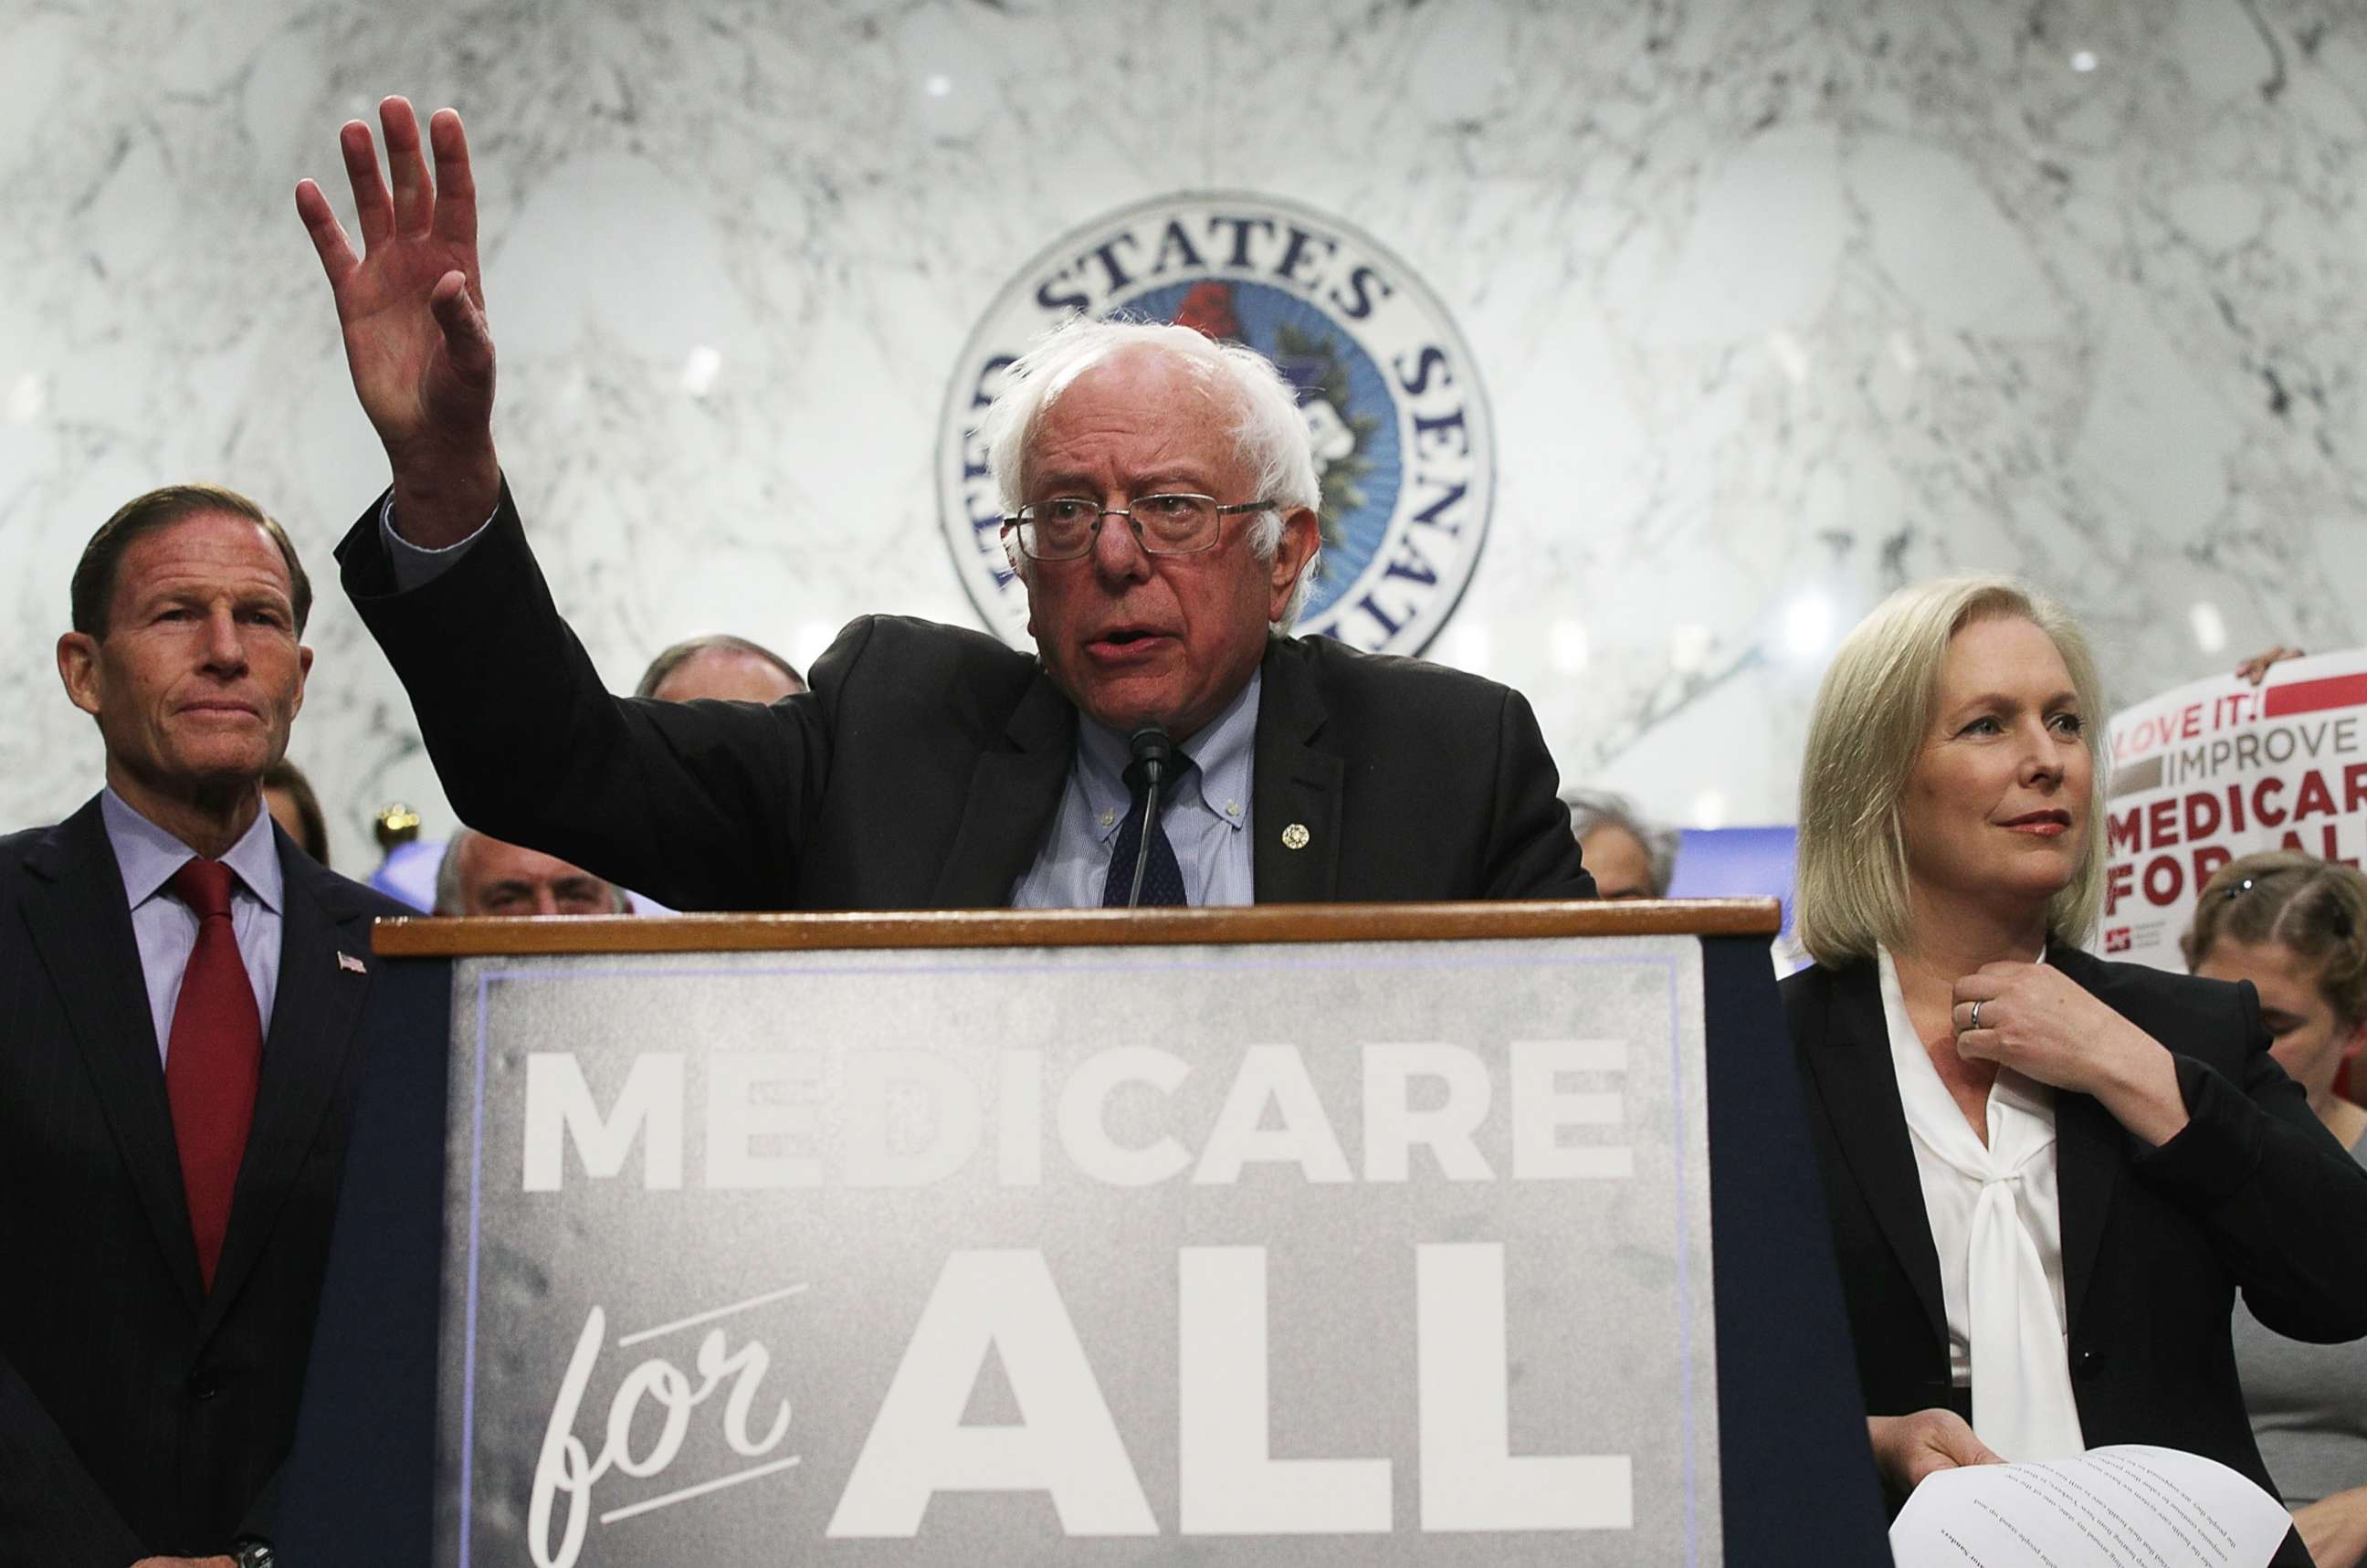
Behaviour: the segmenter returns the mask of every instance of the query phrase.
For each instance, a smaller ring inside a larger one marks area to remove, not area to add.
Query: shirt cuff
[[[479,540],[493,519],[492,516],[478,529],[453,544],[443,548],[422,547],[403,539],[393,527],[393,494],[390,491],[380,507],[379,534],[388,552],[397,593],[408,592],[425,585],[453,568]]]

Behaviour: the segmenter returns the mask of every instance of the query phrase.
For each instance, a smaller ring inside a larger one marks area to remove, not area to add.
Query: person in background
[[[2355,868],[2282,850],[2247,856],[2220,868],[2200,892],[2193,924],[2181,943],[2190,968],[2199,976],[2253,984],[2277,1061],[2306,1094],[2311,1109],[2355,1160],[2367,1166],[2367,1111],[2336,1096],[2332,1086],[2339,1066],[2367,1046],[2367,877]],[[2261,1453],[2318,1568],[2357,1568],[2367,1560],[2367,1348],[2305,1345],[2276,1335],[2240,1303],[2232,1323],[2237,1366]]]
[[[793,665],[754,642],[729,634],[710,634],[678,642],[660,653],[645,670],[633,694],[638,697],[676,702],[702,699],[742,700],[767,704],[808,689],[804,677]]]
[[[434,914],[440,915],[629,915],[634,911],[622,890],[565,861],[462,827],[447,843],[438,867]]]
[[[435,875],[442,858],[443,840],[422,840],[423,821],[416,810],[399,801],[384,806],[375,814],[372,833],[381,851],[381,861],[368,880],[370,886],[422,913],[433,912]]]
[[[2306,649],[2279,644],[2245,658],[2234,673],[2255,687],[2261,686],[2274,664],[2306,656]],[[2367,1108],[2367,1074],[2361,1074],[2354,1063],[2347,1063],[2337,1074],[2331,1088],[2335,1096]]]
[[[1675,830],[1648,824],[1627,797],[1614,791],[1584,789],[1567,791],[1562,798],[1570,810],[1575,835],[1580,845],[1584,862],[1595,880],[1598,896],[1606,899],[1665,899],[1671,882],[1681,836]]]
[[[303,772],[284,758],[263,774],[265,806],[277,825],[323,868],[330,865],[328,837],[324,815],[316,794]]]
[[[790,663],[753,641],[728,634],[711,634],[680,641],[657,654],[642,676],[633,695],[662,701],[683,702],[704,699],[739,700],[767,705],[808,689],[803,675]],[[660,916],[676,912],[649,896],[627,889],[626,896],[632,914]]]
[[[2115,1443],[2150,1443],[2208,1456],[2271,1490],[2233,1370],[2228,1316],[2236,1290],[2277,1330],[2324,1344],[2367,1335],[2367,1173],[2335,1142],[2272,1056],[2255,989],[2099,960],[2079,950],[2102,899],[2104,851],[2101,692],[2084,638],[2061,607],[2008,578],[1962,576],[1900,590],[1845,639],[1819,689],[1803,759],[1796,929],[1816,965],[1783,983],[1880,1473],[1896,1499],[1937,1470],[1999,1460],[2046,1460]],[[2306,1550],[2290,1533],[2275,1562],[2306,1568]]]

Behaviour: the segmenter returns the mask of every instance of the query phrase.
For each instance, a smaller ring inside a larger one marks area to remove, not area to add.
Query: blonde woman
[[[2338,1068],[2367,1047],[2367,876],[2351,867],[2282,850],[2246,856],[2222,868],[2203,889],[2183,949],[2190,966],[2198,975],[2254,983],[2277,1061],[2308,1096],[2310,1107],[2337,1142],[2367,1166],[2367,1110],[2335,1095]],[[2327,1347],[2300,1344],[2276,1334],[2239,1305],[2232,1325],[2236,1360],[2257,1439],[2318,1568],[2357,1568],[2367,1560],[2367,1353],[2358,1346]]]
[[[1796,931],[1815,964],[1783,985],[1836,1243],[1876,1460],[1894,1495],[1954,1464],[2056,1457],[2107,1444],[2143,1441],[2209,1455],[2269,1486],[2229,1358],[2228,1311],[2236,1289],[2282,1333],[2322,1342],[2367,1335],[2367,1176],[2332,1142],[2271,1055],[2254,990],[2097,960],[2078,949],[2101,898],[2103,776],[2099,684],[2082,636],[2059,606],[2006,578],[1938,581],[1893,595],[1849,636],[1821,686],[1803,765]],[[2293,1538],[2278,1562],[2308,1562]]]

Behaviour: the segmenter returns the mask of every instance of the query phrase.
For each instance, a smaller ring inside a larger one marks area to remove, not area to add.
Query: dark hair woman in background
[[[329,846],[324,816],[314,790],[302,772],[284,758],[268,768],[262,777],[266,807],[277,824],[311,858],[325,868],[329,863]]]

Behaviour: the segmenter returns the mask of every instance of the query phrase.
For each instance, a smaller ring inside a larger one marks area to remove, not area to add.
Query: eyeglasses
[[[1161,494],[1138,497],[1128,507],[1104,508],[1083,497],[1058,497],[1029,506],[1002,519],[1005,527],[1015,530],[1021,551],[1032,560],[1051,561],[1079,558],[1089,554],[1104,517],[1126,517],[1142,550],[1152,555],[1183,555],[1206,551],[1219,542],[1225,516],[1265,511],[1274,505],[1269,501],[1221,506],[1211,496],[1195,494]]]

